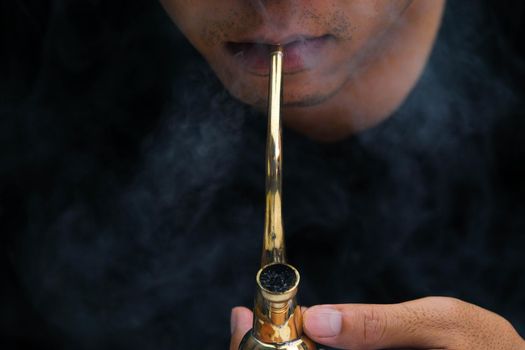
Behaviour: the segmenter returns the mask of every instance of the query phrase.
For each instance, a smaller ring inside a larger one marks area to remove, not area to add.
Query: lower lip
[[[315,38],[292,42],[284,46],[283,73],[288,74],[297,73],[315,67],[321,60],[328,44],[332,39],[329,35]],[[236,52],[229,50],[234,59],[246,69],[251,72],[258,75],[269,75],[271,45],[262,44],[233,44],[242,49]]]

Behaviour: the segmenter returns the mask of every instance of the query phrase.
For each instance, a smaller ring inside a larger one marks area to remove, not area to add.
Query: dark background
[[[250,305],[262,231],[264,119],[232,99],[221,88],[204,63],[179,34],[155,1],[4,1],[0,2],[0,228],[1,252],[0,345],[5,349],[148,349],[197,348],[227,348],[230,307],[240,304]],[[288,130],[285,135],[285,213],[290,259],[303,273],[301,297],[304,304],[347,302],[390,303],[430,295],[455,296],[490,309],[508,318],[523,335],[525,331],[525,205],[524,89],[525,68],[522,21],[525,5],[518,0],[502,2],[449,3],[441,36],[423,78],[399,112],[377,128],[334,145],[318,145]]]

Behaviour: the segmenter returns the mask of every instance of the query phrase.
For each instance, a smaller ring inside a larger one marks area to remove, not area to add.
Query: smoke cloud
[[[226,348],[229,340],[229,309],[237,304],[251,306],[263,230],[265,118],[227,94],[205,63],[169,22],[159,5],[140,0],[131,4],[90,1],[81,7],[58,0],[39,7],[18,8],[15,12],[33,29],[19,30],[40,47],[19,47],[24,40],[2,41],[9,54],[1,62],[11,76],[1,86],[2,95],[0,137],[4,154],[0,166],[0,229],[5,246],[2,273],[9,286],[2,300],[1,341],[9,345],[25,344],[56,349]],[[503,38],[513,38],[481,4],[449,2],[441,34],[424,74],[402,107],[387,122],[337,144],[318,144],[288,129],[284,135],[284,213],[289,259],[301,272],[300,301],[304,304],[351,302],[391,303],[429,295],[447,295],[462,298],[503,315],[524,333],[525,284],[522,248],[525,244],[522,197],[525,193],[522,168],[523,92],[518,85],[524,73],[522,50]],[[21,62],[14,59],[22,52],[34,53]]]

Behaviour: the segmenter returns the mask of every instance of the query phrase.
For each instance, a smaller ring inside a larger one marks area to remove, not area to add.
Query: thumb
[[[441,344],[444,338],[439,336],[452,326],[447,319],[447,313],[442,311],[451,308],[443,304],[447,303],[446,298],[433,298],[432,302],[422,299],[400,304],[382,305],[349,304],[339,305],[322,305],[311,307],[304,313],[304,329],[308,336],[316,342],[333,347],[354,350],[377,348],[401,348],[405,347],[418,348],[441,348],[446,344]]]
[[[236,307],[232,309],[231,316],[231,333],[232,333],[230,345],[230,350],[238,350],[240,342],[246,333],[252,328],[253,318],[252,312],[248,309],[244,307]]]

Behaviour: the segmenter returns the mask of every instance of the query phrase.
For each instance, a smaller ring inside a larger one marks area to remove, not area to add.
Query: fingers
[[[311,307],[304,313],[304,325],[305,331],[311,339],[319,343],[338,348],[357,350],[363,349],[396,348],[447,348],[466,344],[468,330],[475,335],[481,328],[479,320],[491,318],[485,314],[493,314],[485,310],[452,298],[425,298],[405,303],[389,305],[361,305],[357,304],[339,305],[324,305]],[[493,328],[499,327],[502,323],[493,321]],[[484,326],[486,332],[491,332],[490,327]]]
[[[307,309],[302,308],[305,332],[314,342],[341,349],[366,350],[390,348],[463,349],[469,348],[506,350],[525,349],[525,342],[507,320],[489,311],[453,298],[430,297],[404,303],[388,305],[371,305],[357,304],[313,306]],[[252,312],[246,308],[237,307],[232,310],[231,319],[232,336],[229,350],[237,350],[244,335],[252,328],[253,318]]]
[[[230,345],[230,350],[238,350],[240,342],[246,333],[252,328],[253,318],[252,312],[248,309],[244,307],[236,307],[232,309],[231,316],[231,333],[232,335]]]

